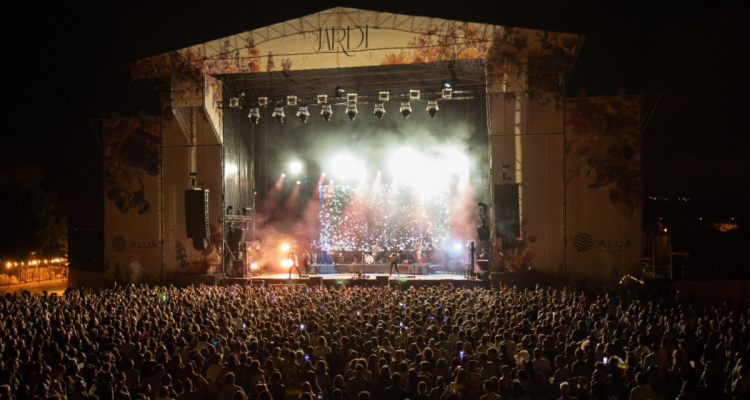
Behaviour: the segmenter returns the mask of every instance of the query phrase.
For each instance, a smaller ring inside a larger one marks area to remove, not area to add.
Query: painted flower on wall
[[[115,204],[120,212],[124,214],[134,209],[140,216],[151,211],[151,203],[148,201],[144,181],[144,176],[158,176],[160,167],[161,123],[160,118],[124,118],[105,120],[104,174],[104,188],[107,199]]]
[[[589,189],[609,188],[609,199],[623,217],[631,218],[634,210],[641,206],[641,169],[640,150],[641,146],[640,123],[640,105],[638,96],[613,96],[573,99],[569,100],[566,111],[568,138],[566,152],[570,158],[568,173],[568,181],[575,179],[585,179]]]

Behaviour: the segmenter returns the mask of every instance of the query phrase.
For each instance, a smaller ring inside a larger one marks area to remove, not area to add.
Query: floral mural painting
[[[213,223],[210,227],[211,233],[209,239],[211,246],[201,251],[192,250],[191,244],[187,246],[180,240],[176,238],[174,246],[175,258],[175,263],[178,267],[181,274],[192,275],[220,272],[222,265],[222,258],[220,253],[222,238],[221,232]]]
[[[124,118],[105,120],[104,126],[105,134],[104,161],[104,186],[106,198],[115,204],[120,213],[125,214],[132,210],[141,215],[151,212],[151,203],[145,189],[144,179],[159,176],[160,166],[161,124],[160,118]],[[157,192],[150,196],[158,196]]]
[[[491,41],[487,32],[487,27],[483,25],[448,21],[440,25],[422,29],[419,35],[413,38],[407,45],[407,49],[397,53],[386,54],[380,65],[404,64],[477,59],[486,57]]]
[[[223,134],[223,110],[221,106],[223,91],[222,81],[206,74],[205,81],[204,95],[205,97],[204,102],[206,113],[214,128],[220,136]]]
[[[585,180],[587,189],[609,188],[609,200],[617,209],[621,216],[630,219],[641,204],[641,162],[640,105],[638,96],[614,96],[612,97],[601,97],[569,99],[566,110],[566,116],[568,137],[566,145],[566,153],[569,158],[567,176],[568,182],[578,179]]]
[[[530,220],[526,217],[521,218],[521,237],[516,239],[515,243],[505,244],[499,239],[495,241],[493,246],[494,250],[493,264],[496,269],[503,268],[508,271],[517,272],[531,270],[533,261],[536,256],[536,248],[537,236],[528,233],[530,226]]]

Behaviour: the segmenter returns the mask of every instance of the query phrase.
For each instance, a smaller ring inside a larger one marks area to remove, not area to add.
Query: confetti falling
[[[327,248],[347,250],[370,250],[375,243],[381,248],[412,248],[421,237],[424,250],[441,249],[448,245],[451,193],[447,185],[442,187],[426,196],[412,185],[392,185],[374,185],[370,187],[359,187],[344,185],[334,185],[322,195],[322,204],[320,216],[322,226],[320,240]]]

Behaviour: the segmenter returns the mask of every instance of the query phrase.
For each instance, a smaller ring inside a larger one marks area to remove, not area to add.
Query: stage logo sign
[[[629,239],[595,239],[589,234],[585,232],[581,232],[576,235],[573,240],[573,247],[579,252],[587,252],[592,250],[608,252],[615,251],[622,251],[627,248],[635,247],[633,240]]]
[[[316,30],[302,32],[302,36],[313,43],[314,47],[314,52],[318,53],[322,51],[337,52],[339,51],[350,57],[354,57],[357,50],[365,50],[369,48],[369,26],[365,24],[365,27],[351,26],[342,27],[342,26],[321,27]]]

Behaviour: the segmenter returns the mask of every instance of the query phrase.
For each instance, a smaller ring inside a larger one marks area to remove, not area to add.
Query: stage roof
[[[551,64],[571,67],[584,39],[581,35],[405,15],[338,7],[325,11],[139,60],[130,64],[132,78],[169,78],[183,82],[200,80],[203,75],[223,75],[264,72],[276,72],[426,63],[445,63],[449,67],[465,61],[487,59],[489,64],[500,69],[512,79],[524,80],[531,57],[549,58]]]

